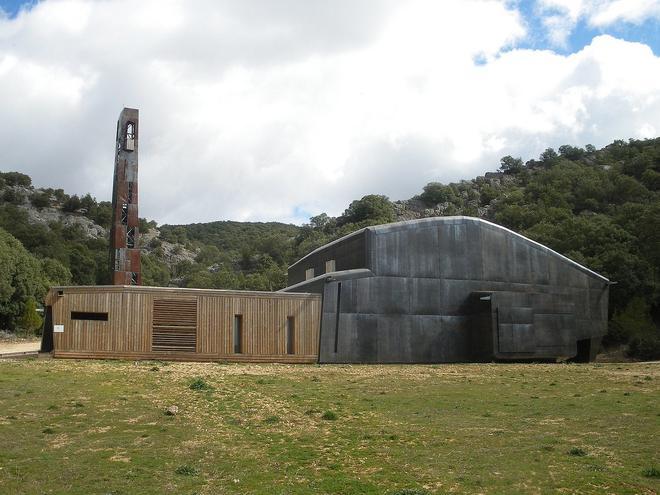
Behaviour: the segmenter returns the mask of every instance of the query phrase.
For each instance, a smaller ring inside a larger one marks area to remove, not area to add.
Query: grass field
[[[317,366],[138,363],[105,361],[19,360],[0,362],[0,494],[60,494],[386,493],[568,493],[651,494],[660,491],[660,364],[369,366]],[[164,413],[172,405],[179,407],[176,416]]]

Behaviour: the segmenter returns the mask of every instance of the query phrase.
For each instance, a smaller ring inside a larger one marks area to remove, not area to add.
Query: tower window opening
[[[114,266],[114,270],[116,271],[120,271],[123,269],[122,254],[120,249],[115,249]]]
[[[134,151],[135,147],[135,124],[131,122],[126,123],[124,145],[124,149],[127,151]]]
[[[123,225],[127,225],[128,219],[128,204],[123,203],[121,209],[121,222]]]
[[[133,202],[133,184],[132,182],[128,182],[127,187],[127,201],[129,204]]]
[[[135,246],[135,229],[136,228],[132,227],[127,230],[127,247],[130,248],[134,248]]]
[[[131,278],[130,285],[138,285],[138,273],[134,272],[131,272]]]

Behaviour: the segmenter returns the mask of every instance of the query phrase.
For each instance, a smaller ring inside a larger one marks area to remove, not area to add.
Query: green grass
[[[655,364],[360,366],[315,366],[164,363],[153,373],[154,362],[19,360],[0,362],[0,493],[41,494],[239,494],[248,493],[279,494],[328,493],[356,494],[533,493],[659,493],[657,440],[660,436],[660,366]],[[173,404],[180,410],[174,417],[163,414]]]

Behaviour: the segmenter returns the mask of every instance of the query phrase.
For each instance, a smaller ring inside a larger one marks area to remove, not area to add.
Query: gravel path
[[[8,353],[21,352],[38,351],[40,347],[40,340],[35,340],[33,341],[22,341],[16,342],[4,341],[0,341],[0,354]]]

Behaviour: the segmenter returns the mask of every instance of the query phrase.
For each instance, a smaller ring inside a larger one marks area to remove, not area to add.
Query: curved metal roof
[[[564,262],[588,275],[607,283],[611,282],[607,278],[599,274],[542,244],[537,242],[503,226],[494,223],[477,217],[461,216],[448,216],[446,217],[432,217],[373,226],[365,227],[333,241],[318,248],[312,251],[291,265],[289,268],[293,267],[298,264],[317,253],[322,251],[333,245],[338,244],[367,231],[371,231],[375,233],[385,233],[418,228],[423,227],[431,227],[435,225],[476,223],[482,227],[496,229],[505,232],[542,251],[551,256],[557,257]]]

